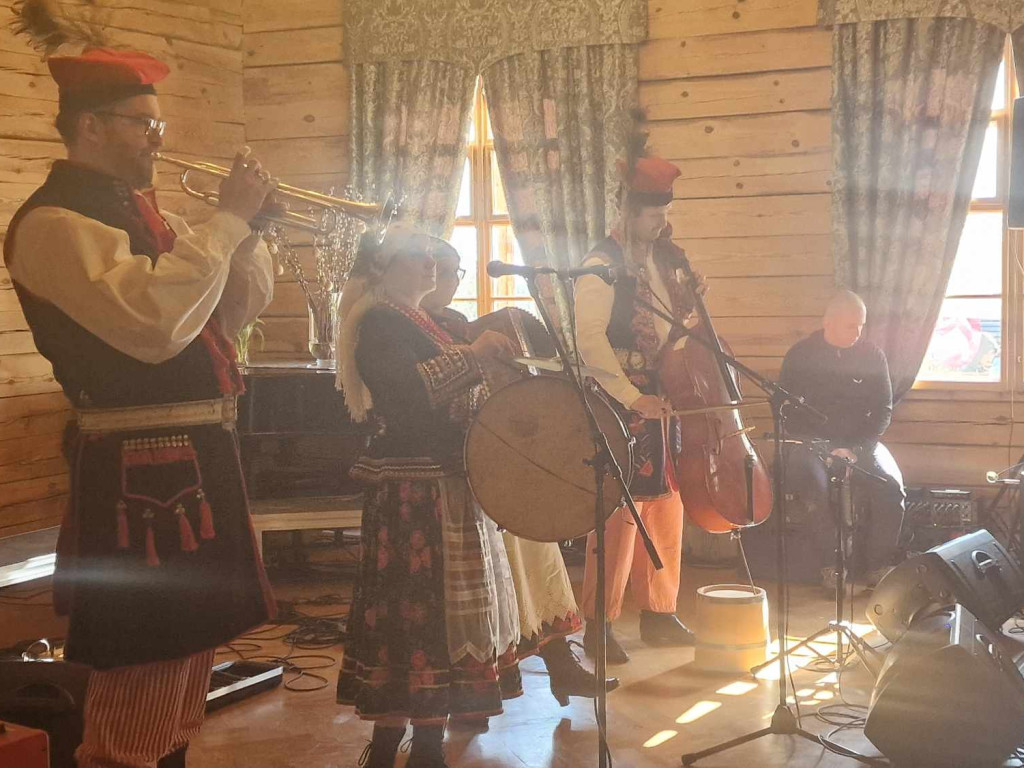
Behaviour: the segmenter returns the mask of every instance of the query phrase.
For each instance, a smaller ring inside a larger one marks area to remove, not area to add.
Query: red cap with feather
[[[62,109],[88,109],[140,94],[155,94],[154,84],[164,79],[169,73],[169,67],[161,61],[141,52],[94,48],[78,56],[51,57],[47,60],[50,71],[59,88],[59,101]]]
[[[650,156],[636,157],[630,170],[620,166],[629,199],[636,204],[644,206],[659,206],[668,205],[673,199],[672,189],[674,181],[682,172],[673,164],[661,158]]]

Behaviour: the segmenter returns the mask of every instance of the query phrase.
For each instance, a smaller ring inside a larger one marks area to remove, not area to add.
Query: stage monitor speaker
[[[1024,228],[1024,106],[1024,97],[1014,99],[1013,112],[1011,157],[1008,197],[1008,227],[1016,229]]]
[[[1005,621],[1024,605],[1024,572],[1003,546],[986,530],[982,529],[945,543],[903,562],[881,580],[871,595],[867,608],[867,618],[888,641],[895,642],[905,633],[916,616],[959,602],[986,624],[999,629]]]
[[[934,768],[976,768],[999,765],[1024,741],[1024,680],[1010,656],[1000,651],[1001,635],[985,625],[961,605],[918,618],[889,653],[876,682],[865,727],[865,735],[894,765]]]

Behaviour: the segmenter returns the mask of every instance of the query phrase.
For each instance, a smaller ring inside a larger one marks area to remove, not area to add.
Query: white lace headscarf
[[[354,421],[363,422],[372,406],[371,395],[357,368],[355,356],[361,322],[367,311],[386,299],[382,283],[383,278],[396,254],[424,247],[422,239],[431,241],[436,239],[412,225],[399,223],[391,225],[383,245],[362,252],[340,296],[337,342],[337,369],[336,386],[343,391],[346,404]]]

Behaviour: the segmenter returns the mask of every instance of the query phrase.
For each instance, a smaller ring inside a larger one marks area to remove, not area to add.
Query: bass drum
[[[596,486],[592,467],[585,462],[594,458],[594,449],[586,417],[574,386],[565,379],[554,377],[535,377],[512,383],[491,396],[484,404],[466,435],[466,462],[469,485],[485,513],[508,532],[533,541],[556,542],[580,537],[594,530]],[[621,420],[599,393],[593,392],[589,398],[600,426],[607,436],[612,453],[628,477],[632,463],[632,442]],[[615,480],[609,474],[604,481],[604,518],[620,506],[623,497]]]

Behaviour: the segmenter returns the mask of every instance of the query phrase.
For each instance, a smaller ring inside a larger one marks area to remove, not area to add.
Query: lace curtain
[[[1004,30],[973,18],[898,18],[837,24],[834,31],[833,78],[833,248],[838,282],[862,295],[869,308],[867,335],[887,353],[896,399],[911,388],[925,354],[942,303],[967,212],[990,110],[991,97],[1005,38]]]
[[[634,45],[581,46],[526,53],[501,60],[486,70],[483,77],[494,130],[495,148],[513,226],[525,263],[563,268],[578,266],[591,246],[604,237],[617,212],[618,175],[615,162],[624,156],[626,141],[632,125],[630,112],[637,104],[637,51]],[[570,299],[558,291],[549,297],[565,331],[569,329]]]
[[[354,187],[368,199],[381,199],[390,192],[403,196],[402,218],[444,238],[451,231],[466,148],[466,137],[476,75],[459,65],[433,61],[389,61],[355,65],[351,72],[351,178]]]

